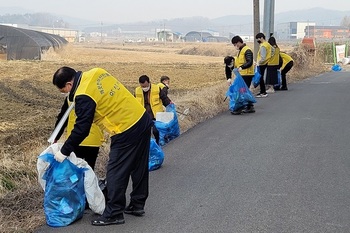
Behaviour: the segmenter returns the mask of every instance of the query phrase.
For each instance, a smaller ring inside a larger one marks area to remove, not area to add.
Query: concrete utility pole
[[[254,38],[254,51],[253,56],[254,54],[254,60],[256,61],[258,51],[259,47],[259,45],[256,41],[255,39],[255,35],[260,32],[260,12],[259,1],[261,0],[253,0],[253,12],[254,30],[253,36]]]
[[[275,0],[264,0],[264,11],[263,30],[264,35],[265,33],[266,39],[267,40],[268,40],[274,32],[274,12]]]

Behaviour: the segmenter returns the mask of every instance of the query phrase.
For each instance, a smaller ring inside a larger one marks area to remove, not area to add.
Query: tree
[[[340,25],[349,29],[350,31],[350,16],[344,16],[342,20]]]

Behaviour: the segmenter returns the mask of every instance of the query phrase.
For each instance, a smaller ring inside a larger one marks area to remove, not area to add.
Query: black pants
[[[287,88],[286,75],[289,70],[293,67],[293,61],[290,61],[290,63],[289,61],[281,72],[281,82],[282,82],[281,84],[282,88]]]
[[[132,188],[130,204],[137,208],[144,208],[145,202],[148,196],[149,191],[148,186],[149,176],[148,165],[150,145],[151,129],[149,126],[144,132],[140,132],[134,140],[126,141],[121,143],[117,142],[115,138],[111,137],[111,144],[109,156],[109,160],[107,166],[107,187],[108,193],[107,204],[103,214],[104,217],[111,218],[115,217],[118,214],[122,213],[126,205],[126,197],[125,195],[129,180],[131,175],[132,184]]]
[[[266,94],[266,89],[264,81],[264,77],[265,71],[267,67],[267,65],[261,65],[260,67],[259,65],[260,75],[261,73],[260,82],[260,93],[262,94]]]
[[[95,166],[99,150],[99,147],[80,146],[74,150],[74,151],[74,152],[78,158],[81,158],[85,160],[89,165],[92,169],[93,171]]]
[[[160,135],[158,130],[155,125],[152,127],[152,132],[156,141],[156,142],[159,146],[159,143]]]

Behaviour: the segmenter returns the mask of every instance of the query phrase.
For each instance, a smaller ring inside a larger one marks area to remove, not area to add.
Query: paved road
[[[150,173],[150,195],[146,207],[146,213],[144,217],[125,216],[126,224],[117,226],[97,227],[90,225],[91,213],[86,213],[82,219],[67,227],[55,229],[45,226],[37,232],[141,232],[145,233],[200,232],[274,232],[279,233],[288,232],[345,232],[350,232],[350,95],[350,72],[331,72],[289,86],[290,91],[273,93],[267,98],[258,100],[255,114],[233,116],[228,111],[195,127],[167,145],[164,149],[166,157],[163,167]]]

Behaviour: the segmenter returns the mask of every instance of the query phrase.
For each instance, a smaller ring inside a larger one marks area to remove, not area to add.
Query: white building
[[[314,26],[317,24],[314,22],[286,22],[288,23],[284,23],[278,24],[276,25],[275,32],[274,36],[279,40],[301,39],[305,37],[308,37],[308,31],[304,31],[307,26]]]

